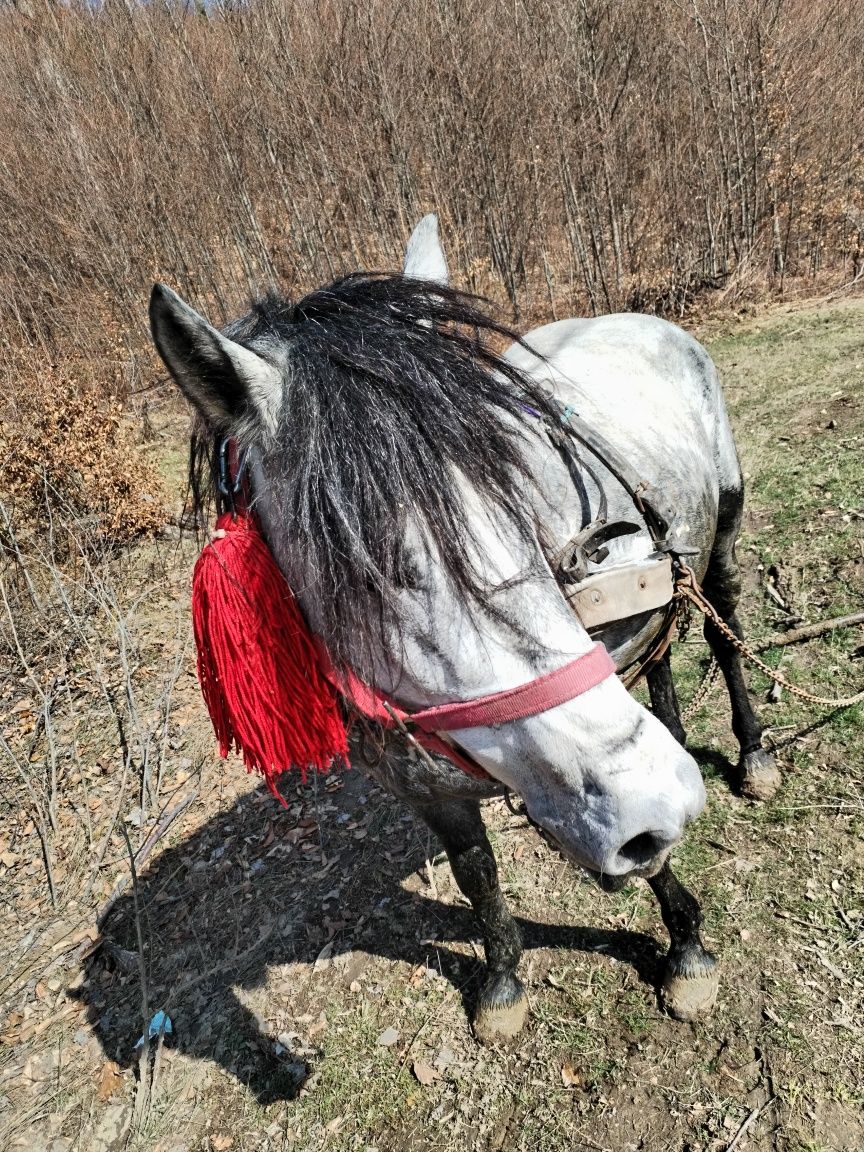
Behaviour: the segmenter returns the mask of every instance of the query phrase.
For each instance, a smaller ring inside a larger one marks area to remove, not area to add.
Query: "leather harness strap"
[[[583,470],[593,478],[601,496],[597,515],[588,525],[580,528],[549,562],[569,605],[586,628],[596,628],[634,614],[666,607],[666,616],[660,632],[636,666],[623,679],[628,690],[663,656],[671,643],[681,607],[676,584],[682,568],[681,558],[696,553],[677,537],[675,526],[676,513],[663,492],[642,478],[604,437],[587,426],[569,405],[556,423],[545,417],[542,425],[573,479]],[[609,554],[606,542],[640,529],[630,521],[607,521],[607,497],[601,482],[575,450],[573,440],[582,445],[608,470],[630,496],[650,535],[654,549],[650,573],[641,563],[590,573],[589,562],[600,565]],[[616,605],[614,615],[610,609],[613,597]],[[528,410],[535,418],[540,413]]]
[[[562,414],[560,426],[555,427],[547,422],[547,431],[553,444],[564,459],[572,475],[571,459],[574,455],[568,436],[578,441],[615,477],[631,498],[644,520],[657,551],[670,551],[667,537],[675,517],[675,510],[668,505],[662,492],[639,476],[631,466],[605,438],[589,427],[568,407]],[[605,523],[606,496],[596,478],[601,494],[601,509],[598,519]],[[577,465],[587,469],[585,462],[577,459]]]

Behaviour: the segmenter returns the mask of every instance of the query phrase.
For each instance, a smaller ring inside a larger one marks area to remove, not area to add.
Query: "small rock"
[[[379,1046],[390,1047],[397,1043],[399,1036],[398,1030],[391,1026],[386,1029],[378,1038],[377,1043]]]
[[[107,1106],[88,1145],[90,1152],[118,1152],[124,1143],[130,1127],[132,1118],[132,1104],[118,1104]]]
[[[434,1067],[441,1071],[455,1063],[457,1058],[455,1053],[447,1047],[442,1047],[433,1061]]]

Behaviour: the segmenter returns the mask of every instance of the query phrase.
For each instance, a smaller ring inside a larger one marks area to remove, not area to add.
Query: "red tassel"
[[[193,626],[198,655],[198,676],[223,758],[234,745],[248,769],[263,773],[270,791],[284,804],[274,782],[281,772],[297,767],[304,779],[308,768],[326,772],[336,758],[348,761],[347,735],[334,688],[321,671],[311,635],[290,590],[251,515],[226,513],[219,518],[212,540],[199,557],[194,570],[192,592]]]

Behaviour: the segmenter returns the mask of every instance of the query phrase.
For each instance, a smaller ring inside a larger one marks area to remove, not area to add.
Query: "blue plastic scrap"
[[[173,1034],[173,1025],[169,1016],[164,1011],[160,1010],[153,1015],[150,1021],[148,1028],[148,1038],[151,1039],[161,1034],[167,1036]],[[145,1038],[142,1034],[133,1048],[137,1049],[143,1046]]]

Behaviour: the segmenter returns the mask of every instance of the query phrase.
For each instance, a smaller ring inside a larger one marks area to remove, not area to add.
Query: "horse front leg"
[[[434,805],[412,805],[415,811],[438,837],[446,851],[454,877],[460,889],[471,903],[483,934],[487,971],[474,1014],[473,1029],[478,1039],[485,1043],[510,1039],[520,1031],[526,1020],[528,1008],[525,990],[515,973],[522,953],[522,942],[520,932],[507,907],[500,889],[496,861],[483,824],[479,804],[472,800],[450,800]]]
[[[717,959],[704,948],[699,933],[701,913],[697,899],[676,879],[668,859],[660,872],[648,881],[660,905],[662,918],[670,935],[671,945],[661,986],[661,1000],[665,1009],[678,1019],[691,1020],[710,1011],[715,1001],[719,984]],[[684,745],[685,737],[667,651],[647,674],[652,710],[680,744]]]
[[[697,899],[676,879],[668,859],[662,869],[648,881],[658,901],[664,923],[669,933],[671,942],[660,992],[662,1005],[673,1017],[688,1021],[708,1013],[714,1005],[719,985],[718,963],[716,957],[705,949],[700,936],[701,912]]]
[[[646,676],[653,712],[683,748],[686,741],[686,734],[681,721],[680,710],[671,670],[669,649],[663,655],[648,671]]]

